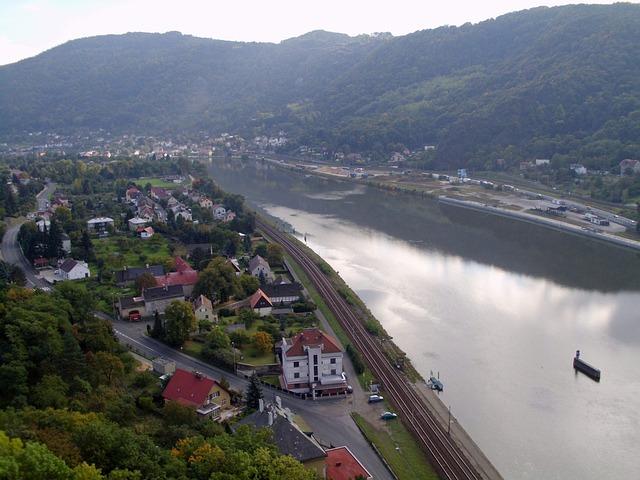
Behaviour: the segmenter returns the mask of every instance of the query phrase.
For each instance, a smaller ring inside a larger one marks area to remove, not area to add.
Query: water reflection
[[[364,300],[423,375],[439,371],[446,387],[442,398],[507,479],[635,478],[640,462],[635,448],[640,442],[640,382],[638,378],[640,327],[636,314],[640,306],[637,275],[638,259],[634,254],[516,222],[498,220],[440,208],[429,203],[382,194],[367,188],[350,194],[351,187],[269,171],[216,169],[214,173],[223,187],[242,194],[307,235],[308,244],[326,259]],[[604,372],[600,384],[573,372],[570,360],[576,347]],[[342,201],[327,200],[343,195]]]

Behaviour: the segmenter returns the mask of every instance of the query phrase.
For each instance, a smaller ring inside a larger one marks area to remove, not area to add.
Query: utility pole
[[[237,375],[236,352],[235,345],[233,341],[231,343],[233,352],[234,360],[233,359],[234,367],[234,374]]]

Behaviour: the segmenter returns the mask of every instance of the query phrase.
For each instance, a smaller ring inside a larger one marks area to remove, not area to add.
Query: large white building
[[[336,340],[317,328],[309,328],[290,339],[283,338],[280,345],[283,371],[282,376],[283,387],[293,392],[318,394],[344,392],[347,386],[343,373],[343,353]]]
[[[87,263],[83,261],[75,260],[68,257],[55,272],[55,274],[58,280],[76,280],[90,277],[90,271]]]

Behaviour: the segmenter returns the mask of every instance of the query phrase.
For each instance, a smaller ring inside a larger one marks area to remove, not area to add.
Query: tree
[[[34,404],[42,408],[50,407],[57,408],[64,408],[67,404],[67,393],[70,387],[57,375],[45,375],[40,382],[40,383],[33,388]]]
[[[135,283],[135,287],[138,294],[141,295],[143,290],[157,286],[156,285],[156,281],[154,276],[149,272],[145,272],[136,278]]]
[[[90,363],[91,369],[99,383],[103,383],[108,385],[112,385],[123,378],[124,374],[124,365],[119,357],[105,351],[99,351],[91,356],[91,361]]]
[[[247,330],[251,329],[255,322],[259,317],[259,315],[251,309],[244,309],[240,312],[239,319],[244,325]]]
[[[258,255],[264,258],[266,258],[268,253],[267,249],[267,245],[263,244],[265,243],[260,243],[255,247],[254,251],[254,255]]]
[[[165,312],[166,325],[165,328],[165,340],[170,344],[176,346],[180,346],[188,339],[191,332],[195,330],[196,326],[196,319],[191,304],[184,301],[173,301],[167,308]]]
[[[249,274],[245,273],[239,277],[239,283],[242,290],[244,296],[247,297],[255,293],[260,286],[259,280],[255,277]]]
[[[226,349],[230,348],[230,339],[226,332],[219,326],[215,326],[208,335],[207,338],[210,348],[215,349]]]
[[[259,352],[265,354],[273,350],[273,343],[272,336],[266,332],[261,331],[256,333],[253,337],[253,341],[254,345]]]
[[[151,335],[152,337],[161,339],[163,338],[165,333],[163,325],[160,316],[159,312],[156,311],[154,314],[154,323],[153,327],[151,331]]]
[[[87,230],[83,230],[81,238],[81,253],[82,259],[88,262],[93,260],[95,256],[94,254],[92,242],[89,234]]]
[[[258,378],[255,372],[250,378],[249,384],[247,388],[246,395],[247,409],[255,410],[259,408],[259,400],[263,398],[263,394],[261,386]]]
[[[274,243],[270,243],[267,247],[267,255],[266,259],[270,265],[283,265],[283,255],[284,251],[281,245]]]
[[[198,280],[193,291],[195,296],[202,294],[212,299],[216,299],[222,302],[228,301],[229,297],[238,293],[240,289],[238,278],[236,277],[234,268],[228,264],[225,258],[221,257],[215,257],[204,270],[199,273]]]

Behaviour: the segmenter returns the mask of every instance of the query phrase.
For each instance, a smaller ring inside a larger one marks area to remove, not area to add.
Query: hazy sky
[[[231,40],[260,41],[278,41],[318,29],[354,34],[387,31],[397,35],[448,24],[459,25],[468,22],[476,22],[510,12],[542,5],[553,6],[572,2],[536,0],[455,0],[443,1],[419,0],[224,0],[0,0],[0,65],[13,62],[33,55],[72,39],[110,33],[123,33],[132,31],[161,32],[176,30],[197,36]],[[605,1],[596,3],[615,3]]]

